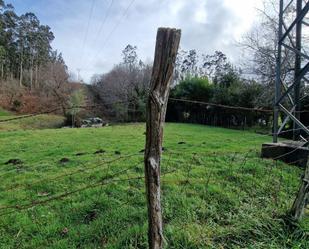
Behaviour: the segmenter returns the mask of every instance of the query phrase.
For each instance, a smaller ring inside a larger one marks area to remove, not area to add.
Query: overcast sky
[[[50,26],[56,37],[53,43],[53,48],[61,51],[70,71],[76,73],[79,68],[81,76],[88,83],[93,74],[98,74],[106,72],[115,64],[121,60],[121,51],[128,44],[137,45],[139,57],[143,60],[149,60],[153,59],[156,32],[157,28],[161,26],[180,28],[182,32],[181,49],[196,49],[201,53],[212,53],[216,50],[224,51],[234,62],[237,62],[241,53],[237,43],[243,34],[249,31],[255,20],[258,13],[256,9],[261,7],[262,0],[6,0],[14,5],[17,13],[32,12],[38,16],[42,23]]]

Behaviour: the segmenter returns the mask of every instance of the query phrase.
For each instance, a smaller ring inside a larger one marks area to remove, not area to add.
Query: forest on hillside
[[[7,4],[1,0],[0,3],[0,99],[0,105],[9,110],[22,113],[38,112],[54,106],[61,106],[64,112],[70,95],[77,86],[72,86],[69,82],[69,75],[68,70],[61,53],[53,49],[51,45],[55,37],[50,27],[41,23],[35,14],[29,12],[21,15],[16,13],[13,5]]]

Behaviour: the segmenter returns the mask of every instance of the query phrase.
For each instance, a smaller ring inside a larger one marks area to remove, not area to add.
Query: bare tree
[[[265,0],[263,9],[260,9],[259,22],[253,27],[251,31],[244,36],[240,44],[245,51],[247,56],[244,61],[244,71],[249,77],[257,79],[261,83],[267,86],[268,91],[265,91],[262,97],[264,99],[260,103],[271,107],[274,99],[273,92],[276,75],[276,61],[278,42],[278,17],[279,15],[278,10],[279,6],[277,1],[273,0]],[[293,81],[294,71],[295,54],[287,49],[283,49],[282,68],[282,82],[284,82],[284,88]],[[288,9],[288,13],[286,23],[290,23],[295,17],[295,10],[292,5]],[[292,37],[288,37],[286,44],[293,47]]]
[[[111,117],[115,117],[119,121],[138,121],[145,120],[145,115],[146,97],[148,96],[150,79],[152,67],[138,60],[138,58],[135,46],[128,45],[123,51],[123,61],[117,65],[109,72],[100,76],[96,75],[92,82],[98,94],[98,102],[106,106],[105,112]]]
[[[66,108],[68,101],[70,92],[70,88],[68,87],[68,83],[69,75],[67,71],[65,66],[60,62],[49,62],[44,69],[45,69],[43,81],[43,89],[44,87],[46,95],[51,95],[55,98],[57,103],[61,108],[64,115],[66,114]]]

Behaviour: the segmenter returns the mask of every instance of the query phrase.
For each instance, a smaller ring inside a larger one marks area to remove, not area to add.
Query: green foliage
[[[183,98],[195,100],[202,100],[209,101],[213,94],[213,87],[209,82],[207,78],[199,78],[195,77],[193,78],[188,78],[182,81],[173,89],[171,93],[172,97]]]
[[[82,106],[84,105],[85,99],[85,95],[83,90],[81,89],[74,91],[71,95],[69,99],[69,113],[72,115],[76,115],[82,110],[81,107]]]
[[[263,86],[254,81],[248,81],[242,80],[236,72],[232,71],[228,71],[227,73],[222,73],[222,75],[215,79],[214,83],[209,82],[208,78],[197,78],[199,77],[188,78],[182,81],[172,89],[171,94],[172,97],[180,98],[184,99],[197,100],[201,101],[234,106],[240,106],[253,108],[254,107],[259,106],[260,97],[263,91]]]
[[[0,76],[7,79],[11,74],[17,78],[21,76],[24,70],[34,70],[35,67],[40,67],[45,66],[47,62],[51,60],[51,55],[53,51],[50,43],[54,40],[54,36],[49,26],[40,24],[40,21],[35,14],[29,12],[18,16],[11,4],[6,4],[0,1],[0,63],[3,64],[3,75]],[[29,82],[21,82],[28,86]],[[5,60],[5,63],[1,62]]]
[[[284,163],[261,159],[258,152],[262,143],[272,139],[267,136],[263,136],[248,132],[242,132],[198,125],[165,124],[164,151],[161,165],[162,173],[162,193],[165,247],[169,249],[190,248],[244,248],[257,249],[276,248],[281,249],[309,247],[309,221],[307,215],[302,223],[291,231],[286,227],[283,217],[291,206],[300,181],[302,170]],[[0,132],[0,166],[1,190],[0,206],[23,204],[36,200],[44,200],[57,194],[74,190],[102,180],[108,175],[130,168],[116,179],[125,179],[129,177],[143,177],[143,154],[138,152],[144,147],[144,125],[124,125],[107,127],[99,129],[67,129]],[[113,182],[101,187],[88,189],[70,196],[22,211],[17,211],[0,217],[0,248],[105,248],[116,249],[147,248],[147,216],[144,183],[143,179]],[[109,164],[103,162],[117,158],[114,151],[120,151],[122,156],[137,153],[137,156],[127,157]],[[4,165],[11,158],[18,158],[24,162],[18,165]],[[59,178],[55,180],[43,180],[71,173],[77,170],[82,170],[77,174]],[[27,184],[25,188],[5,190],[10,187]],[[65,164],[58,163],[61,158],[68,158],[69,162]],[[99,149],[105,150],[105,154],[93,154]],[[77,158],[76,153],[85,153]],[[179,144],[180,140],[186,143]],[[1,209],[0,214],[6,211]],[[100,167],[88,169],[95,166]]]
[[[251,108],[258,107],[260,106],[260,97],[263,92],[263,86],[253,81],[243,81],[237,80],[239,81],[232,81],[233,83],[228,87],[221,87],[220,85],[216,85],[214,91],[212,102],[222,104],[233,106],[239,106]]]
[[[239,84],[241,80],[240,78],[240,74],[236,68],[231,64],[227,63],[221,70],[216,72],[215,76],[213,81],[215,85],[218,85],[223,88],[227,88],[235,86]]]
[[[219,51],[217,51],[212,55],[198,55],[195,50],[185,51],[181,50],[178,55],[175,68],[174,82],[176,85],[170,94],[175,97],[201,101],[227,105],[249,107],[262,107],[270,109],[272,104],[264,100],[270,97],[264,95],[270,92],[267,87],[252,80],[247,80],[242,77],[242,70],[234,66],[228,59],[226,55]]]
[[[83,124],[81,124],[81,119],[80,114],[83,109],[82,108],[85,102],[85,94],[83,89],[77,89],[79,90],[75,90],[70,96],[68,101],[69,109],[68,111],[66,124],[69,125],[71,125],[73,127],[79,127]]]

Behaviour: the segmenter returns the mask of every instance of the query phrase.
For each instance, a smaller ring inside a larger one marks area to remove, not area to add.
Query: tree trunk
[[[21,55],[20,66],[20,76],[19,83],[20,87],[22,87],[23,75],[23,66],[22,57]]]
[[[4,79],[4,62],[2,62],[1,67],[1,79]]]
[[[34,59],[33,55],[31,59],[30,74],[30,90],[34,89],[33,88],[33,67]]]
[[[172,77],[181,34],[180,30],[165,28],[160,28],[158,29],[154,62],[149,96],[147,106],[146,142],[144,163],[145,165],[145,177],[147,198],[148,210],[148,217],[149,225],[148,229],[149,249],[159,249],[163,248],[163,238],[162,219],[160,193],[160,163],[162,146],[163,132],[163,126],[165,118],[167,104]]]
[[[34,69],[30,68],[30,88],[31,92],[33,88],[33,70]]]
[[[38,84],[38,65],[36,62],[35,71],[35,87],[38,88],[39,87]]]
[[[291,209],[290,213],[293,220],[298,222],[299,221],[300,221],[302,217],[307,204],[308,204],[309,198],[309,163],[308,163],[306,168],[304,176],[302,180],[302,183],[300,187],[299,191]]]

